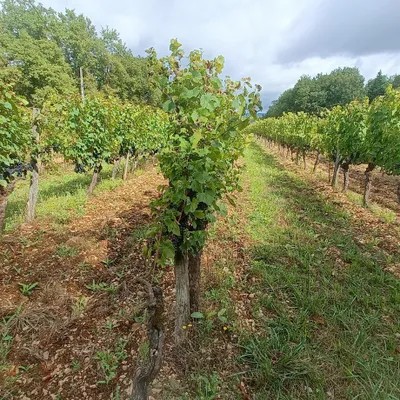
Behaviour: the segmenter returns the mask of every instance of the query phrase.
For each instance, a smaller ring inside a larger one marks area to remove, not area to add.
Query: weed
[[[107,260],[101,260],[101,263],[107,268],[108,268],[112,265],[115,260],[109,259],[105,259]]]
[[[81,317],[85,310],[89,300],[89,298],[85,296],[79,296],[79,297],[75,299],[72,305],[72,311],[73,317],[77,318]]]
[[[128,341],[119,338],[115,347],[115,351],[97,351],[95,358],[99,363],[100,368],[102,372],[104,378],[97,383],[104,384],[109,384],[111,380],[115,378],[119,365],[119,361],[123,360],[127,358],[127,353],[125,349]]]
[[[22,310],[22,305],[20,305],[14,314],[3,318],[0,324],[0,371],[8,369],[8,364],[6,361],[8,355],[11,349],[12,343],[14,339],[10,331],[10,325],[14,319],[18,317]]]
[[[71,364],[71,366],[72,370],[76,372],[80,370],[81,366],[79,360],[73,360]]]
[[[105,328],[111,332],[115,330],[114,329],[118,327],[120,325],[117,322],[110,318],[108,319],[107,319],[105,324]]]
[[[73,257],[77,255],[78,254],[78,250],[76,248],[68,246],[69,245],[64,244],[60,244],[56,249],[55,254],[60,257],[64,258],[69,257]]]
[[[112,284],[108,284],[105,282],[101,282],[97,283],[93,280],[91,284],[85,285],[87,289],[88,289],[94,292],[102,292],[100,291],[107,292],[113,294],[117,293],[118,287]]]
[[[98,351],[95,356],[95,360],[99,361],[100,367],[103,373],[104,379],[96,382],[102,384],[108,384],[116,375],[118,368],[118,361],[114,354],[111,352]]]
[[[212,400],[216,399],[219,394],[219,389],[220,381],[218,376],[216,372],[214,372],[208,376],[204,375],[200,375],[192,376],[192,379],[196,382],[198,386],[196,399],[203,400]]]
[[[78,264],[78,268],[83,269],[87,269],[92,267],[93,266],[85,261],[82,262]]]
[[[120,386],[118,385],[117,384],[115,391],[114,390],[111,394],[111,396],[110,400],[120,400],[121,398]]]
[[[33,282],[35,283],[30,283],[26,284],[22,283],[18,283],[18,284],[20,287],[20,292],[25,296],[30,296],[35,288],[40,284],[37,282]]]

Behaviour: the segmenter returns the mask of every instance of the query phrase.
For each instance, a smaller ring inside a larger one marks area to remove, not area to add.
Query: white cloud
[[[267,103],[296,82],[302,74],[314,75],[320,72],[329,72],[333,69],[342,66],[358,66],[362,74],[368,79],[374,76],[380,68],[387,74],[400,73],[400,52],[379,54],[379,46],[375,43],[368,52],[363,51],[357,52],[357,40],[360,36],[357,26],[358,20],[346,24],[346,29],[354,28],[350,51],[342,53],[334,46],[319,47],[323,41],[324,27],[320,20],[328,21],[329,35],[341,29],[341,19],[333,14],[329,21],[329,10],[340,8],[339,12],[346,12],[346,7],[339,7],[335,0],[204,0],[200,1],[171,0],[167,2],[162,0],[115,0],[111,2],[102,0],[43,0],[44,5],[62,11],[66,8],[72,8],[90,18],[98,28],[107,25],[118,30],[122,38],[135,53],[143,55],[146,48],[154,46],[159,54],[167,54],[170,39],[177,37],[187,50],[201,47],[208,58],[222,54],[226,61],[226,73],[235,78],[251,76],[254,82],[260,83],[263,87],[263,97]],[[312,49],[308,53],[307,40],[311,40]],[[359,21],[360,29],[366,29],[365,22]],[[381,13],[375,17],[377,22],[382,23]],[[369,13],[369,21],[373,25],[374,15]],[[398,0],[381,0],[387,3],[393,2],[397,4]],[[373,0],[362,0],[364,5]],[[371,30],[380,28],[374,25]],[[284,50],[285,58],[281,59]],[[355,0],[358,5],[361,0]]]

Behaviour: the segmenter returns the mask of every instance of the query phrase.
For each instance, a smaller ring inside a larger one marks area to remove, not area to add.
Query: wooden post
[[[82,102],[85,102],[84,84],[83,77],[83,69],[84,68],[80,67],[80,86],[81,92]]]
[[[126,156],[124,170],[123,176],[123,180],[126,181],[128,172],[129,164],[130,152],[128,152]]]
[[[39,180],[40,158],[39,154],[31,154],[31,165],[32,169],[31,174],[29,194],[26,211],[26,222],[31,222],[34,220],[39,191]],[[40,140],[39,135],[37,128],[36,119],[40,111],[39,109],[33,107],[33,117],[32,132],[36,145],[39,145]]]

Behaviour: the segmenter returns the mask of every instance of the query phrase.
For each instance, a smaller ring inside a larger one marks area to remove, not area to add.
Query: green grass
[[[84,215],[84,207],[88,199],[87,190],[91,180],[91,174],[84,175],[75,173],[72,167],[68,166],[65,168],[59,168],[54,171],[46,172],[41,176],[40,181],[39,197],[36,212],[38,218],[42,217],[51,218],[55,223],[60,224],[68,223],[71,219]],[[10,196],[6,212],[5,231],[10,231],[14,229],[24,221],[29,189],[29,179],[17,181],[16,188]],[[101,172],[101,178],[98,185],[95,189],[94,194],[113,189],[121,184],[122,179],[111,180],[112,165],[106,165]]]
[[[240,362],[250,367],[246,377],[257,399],[400,399],[400,357],[398,352],[400,336],[400,282],[382,270],[388,260],[386,255],[373,245],[360,248],[352,238],[351,217],[342,209],[328,202],[293,174],[285,170],[269,155],[254,144],[246,152],[247,169],[245,179],[249,180],[252,208],[249,212],[249,232],[257,243],[251,251],[251,274],[258,279],[247,289],[257,293],[253,306],[253,316],[258,326],[256,334],[242,334],[240,338],[241,355]]]
[[[368,205],[369,210],[378,217],[379,217],[384,221],[388,223],[391,223],[395,221],[397,217],[396,212],[392,210],[372,202]],[[361,206],[363,205],[363,197],[362,195],[355,192],[350,191],[347,193],[347,197],[355,203]]]

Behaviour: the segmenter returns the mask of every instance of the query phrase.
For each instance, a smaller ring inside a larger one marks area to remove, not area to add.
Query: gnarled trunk
[[[177,345],[180,345],[184,343],[186,339],[186,334],[187,330],[183,327],[188,325],[190,317],[190,295],[189,278],[188,255],[186,251],[184,254],[177,253],[175,257],[175,270],[176,292],[176,305],[175,328],[175,340]]]
[[[156,376],[161,368],[164,344],[164,312],[163,295],[161,290],[158,286],[152,287],[150,283],[138,277],[137,281],[138,281],[147,287],[149,302],[147,307],[148,313],[147,333],[149,344],[149,350],[147,360],[142,360],[142,364],[137,368],[133,384],[132,400],[148,400],[148,390],[149,386]]]
[[[7,185],[7,187],[4,187],[0,186],[0,236],[2,232],[3,232],[5,224],[6,206],[7,208],[8,200],[9,196],[13,190],[15,186],[15,180]]]
[[[365,174],[365,182],[363,198],[363,205],[366,206],[368,205],[370,193],[372,186],[373,171],[375,167],[374,163],[369,163],[366,169]]]
[[[189,277],[190,306],[190,312],[192,313],[200,310],[200,296],[201,274],[201,263],[202,249],[197,254],[193,255],[189,255],[188,263]]]
[[[343,193],[346,193],[348,189],[349,183],[349,169],[350,163],[348,162],[346,162],[342,164],[341,167],[343,171],[344,177],[343,186],[343,190],[342,188]]]
[[[400,179],[399,179],[397,187],[397,200],[400,205]]]
[[[114,163],[114,164],[112,172],[112,180],[116,180],[115,179],[118,173],[122,158],[122,157],[118,158]]]
[[[331,186],[335,188],[336,186],[337,188],[338,177],[340,166],[340,157],[339,152],[337,152],[334,165],[334,169],[331,184]]]
[[[304,148],[302,151],[303,165],[303,169],[306,170],[306,152]]]
[[[136,170],[137,166],[138,159],[138,155],[136,153],[133,157],[131,166],[130,171],[132,173]]]
[[[318,151],[317,154],[313,168],[313,173],[316,173],[318,165],[320,161],[320,151]]]
[[[30,182],[29,196],[27,204],[26,213],[26,222],[31,222],[34,220],[39,191],[39,169],[38,164],[36,160],[32,160],[31,164],[32,168]]]
[[[296,164],[299,165],[300,163],[300,152],[301,151],[297,150],[296,155]]]
[[[31,157],[31,163],[32,169],[30,183],[29,195],[26,210],[26,222],[31,222],[34,220],[36,207],[39,191],[39,175],[41,167],[41,163],[38,154]],[[32,134],[34,138],[35,143],[39,146],[40,138],[39,133],[37,129],[37,123],[36,119],[40,111],[39,109],[33,107],[33,117]]]
[[[101,172],[102,167],[101,165],[96,167],[95,167],[91,182],[88,189],[88,195],[92,195],[93,193],[93,191],[98,182],[99,173]]]
[[[123,176],[123,180],[126,181],[128,172],[129,164],[130,152],[128,152],[126,156],[124,170]]]
[[[331,162],[332,161],[328,160],[328,182],[331,182]]]

